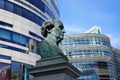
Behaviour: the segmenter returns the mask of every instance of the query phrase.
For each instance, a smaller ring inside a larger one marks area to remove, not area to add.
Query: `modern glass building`
[[[38,50],[37,51],[38,44],[37,46],[38,41],[40,41],[44,39],[41,35],[41,33],[40,32],[42,23],[48,19],[59,19],[59,5],[57,1],[58,0],[0,0],[0,80],[23,80],[27,79],[27,74],[25,74],[26,69],[25,67],[29,65],[32,66],[33,66],[36,64],[36,60],[39,60],[40,58],[39,54],[38,56],[37,54]]]
[[[98,32],[94,33],[88,33],[75,34],[65,35],[65,37],[62,43],[67,55],[71,63],[80,70],[82,71],[82,73],[78,79],[79,80],[120,80],[120,69],[119,71],[120,65],[120,50],[116,49],[113,49],[111,45],[110,40],[106,35],[100,34],[99,30],[97,29],[96,31],[98,30]]]
[[[117,80],[120,80],[120,49],[113,48],[112,50],[114,55],[112,56],[114,56],[115,68],[116,73],[117,77]]]

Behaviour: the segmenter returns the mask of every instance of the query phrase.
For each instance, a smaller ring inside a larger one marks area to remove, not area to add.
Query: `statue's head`
[[[52,20],[49,20],[43,23],[41,30],[42,35],[47,38],[48,36],[55,37],[57,41],[58,42],[59,42],[63,39],[64,35],[65,32],[64,27],[61,21],[56,19]]]

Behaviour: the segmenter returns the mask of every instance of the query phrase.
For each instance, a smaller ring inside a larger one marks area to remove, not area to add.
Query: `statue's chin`
[[[59,37],[57,38],[58,42],[60,42],[64,39],[60,37]]]

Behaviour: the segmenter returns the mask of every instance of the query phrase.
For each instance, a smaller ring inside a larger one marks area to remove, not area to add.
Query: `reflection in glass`
[[[21,63],[13,61],[12,60],[11,71],[11,80],[22,80],[20,79],[21,75],[22,71],[21,73],[22,69],[21,71],[22,68]]]
[[[2,63],[0,61],[0,80],[10,80],[10,64]]]

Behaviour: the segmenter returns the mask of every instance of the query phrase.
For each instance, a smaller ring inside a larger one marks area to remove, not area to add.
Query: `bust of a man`
[[[63,40],[64,34],[65,32],[64,27],[61,21],[59,20],[55,20],[57,19],[53,20],[49,20],[43,23],[41,30],[41,34],[45,37],[45,40],[39,42],[39,47],[40,45],[39,52],[39,56],[40,54],[43,59],[46,58],[56,56],[64,56],[64,55],[62,51],[59,47],[59,43]]]

